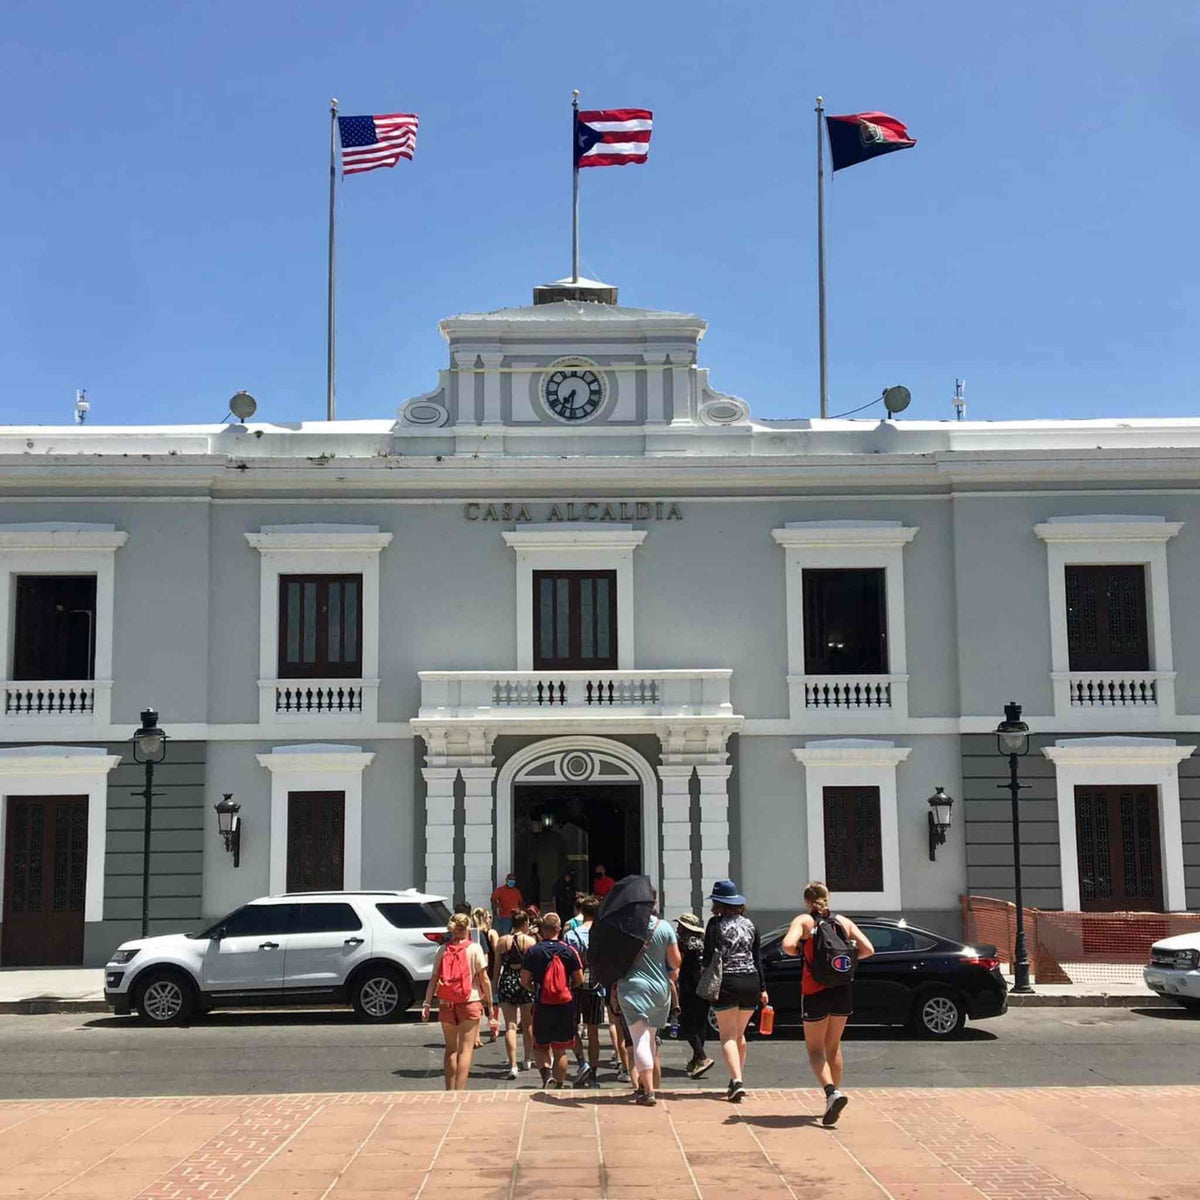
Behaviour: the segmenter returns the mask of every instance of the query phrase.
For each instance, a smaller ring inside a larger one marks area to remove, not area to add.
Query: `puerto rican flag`
[[[575,123],[574,158],[576,168],[610,166],[646,163],[652,127],[652,111],[642,109],[619,109],[615,110],[587,110],[578,112]]]

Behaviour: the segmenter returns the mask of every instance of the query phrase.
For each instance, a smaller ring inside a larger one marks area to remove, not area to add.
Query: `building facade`
[[[170,740],[155,777],[149,908],[154,932],[196,926],[256,896],[285,890],[415,886],[481,903],[510,868],[529,897],[548,902],[561,873],[646,871],[658,884],[665,912],[698,909],[713,879],[733,874],[765,926],[794,913],[807,878],[826,878],[848,912],[896,914],[956,934],[962,894],[1012,895],[1007,767],[990,736],[1008,700],[1021,702],[1033,733],[1022,802],[1026,902],[1048,908],[1167,911],[1200,908],[1200,614],[1200,420],[988,423],[754,419],[744,401],[712,389],[697,356],[705,325],[697,316],[633,309],[544,288],[534,305],[443,320],[450,358],[433,391],[405,402],[394,420],[144,428],[10,428],[0,432],[0,641],[6,657],[0,740],[0,853],[4,874],[0,963],[98,962],[141,926],[143,778],[129,745],[141,709],[153,705]],[[946,842],[930,857],[927,798],[939,784],[958,800]],[[213,807],[228,792],[242,805],[241,865],[223,848]]]

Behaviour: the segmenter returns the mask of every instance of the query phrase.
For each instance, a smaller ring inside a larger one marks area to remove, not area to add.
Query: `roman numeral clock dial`
[[[603,386],[597,374],[588,368],[567,366],[554,371],[546,378],[543,388],[544,402],[553,414],[566,421],[582,421],[595,414],[603,401]]]

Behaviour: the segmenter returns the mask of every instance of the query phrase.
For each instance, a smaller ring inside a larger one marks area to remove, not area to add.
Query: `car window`
[[[927,939],[920,939],[909,929],[890,926],[864,925],[860,926],[877,953],[909,952],[927,948],[933,943],[920,944]]]
[[[228,915],[216,928],[220,929],[224,937],[255,936],[284,933],[289,911],[292,906],[283,904],[250,904]]]
[[[362,928],[361,921],[351,904],[333,902],[313,903],[299,903],[291,906],[294,910],[288,933],[299,933],[351,932]]]
[[[443,903],[437,902],[425,904],[414,902],[407,903],[397,902],[383,902],[376,905],[378,910],[394,927],[402,929],[426,929],[433,928],[444,929],[448,923],[450,914]]]

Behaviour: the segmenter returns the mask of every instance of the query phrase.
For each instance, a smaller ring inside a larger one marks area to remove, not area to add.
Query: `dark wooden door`
[[[344,834],[345,796],[343,792],[289,792],[288,817],[287,887],[288,892],[323,891],[338,891],[344,887]]]
[[[4,966],[47,966],[80,964],[83,957],[87,851],[87,797],[32,797],[8,796],[5,838],[4,887],[0,956]]]
[[[1157,790],[1153,786],[1076,787],[1075,792],[1077,840],[1081,907],[1083,911],[1159,911],[1163,905]]]

